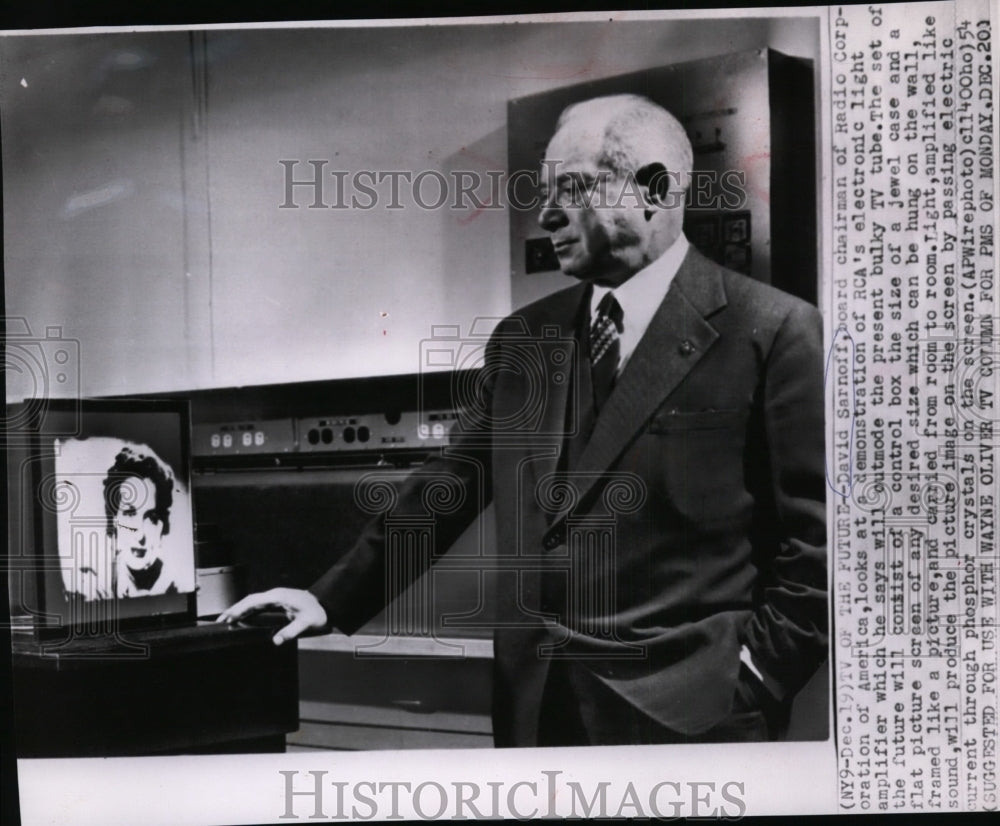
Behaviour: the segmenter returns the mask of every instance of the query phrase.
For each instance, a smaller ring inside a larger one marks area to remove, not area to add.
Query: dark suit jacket
[[[495,501],[497,530],[494,710],[494,732],[497,745],[536,745],[540,705],[550,656],[573,657],[627,701],[672,730],[696,735],[726,717],[734,699],[742,644],[788,694],[800,688],[827,654],[825,485],[821,319],[813,306],[710,262],[692,249],[586,438],[576,440],[570,465],[558,463],[566,434],[585,424],[590,370],[577,333],[587,289],[581,283],[532,304],[502,321],[490,340],[480,378],[461,400],[467,409],[456,448],[429,463],[401,495],[393,516],[423,514],[436,508],[424,489],[433,472],[462,491],[439,499],[435,542],[442,553],[483,506]],[[312,587],[334,625],[350,633],[374,615],[400,587],[406,549],[385,552],[383,523],[374,522],[351,551]],[[554,617],[542,611],[543,576],[565,585],[567,613]]]

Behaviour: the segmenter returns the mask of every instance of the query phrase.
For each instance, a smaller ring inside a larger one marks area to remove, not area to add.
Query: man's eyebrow
[[[557,186],[567,183],[577,183],[590,184],[596,182],[600,176],[593,173],[580,171],[557,172],[552,182]],[[549,185],[549,179],[546,177],[542,177],[539,182],[540,189],[547,189]]]
[[[571,171],[561,172],[556,174],[555,179],[557,183],[565,181],[589,181],[596,180],[597,176],[593,173],[584,171],[579,171],[569,170]]]

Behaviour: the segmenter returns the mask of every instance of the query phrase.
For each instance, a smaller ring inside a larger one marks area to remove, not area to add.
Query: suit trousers
[[[626,745],[698,743],[756,742],[776,739],[787,724],[787,708],[775,699],[752,673],[742,664],[731,711],[727,716],[706,731],[695,734],[687,734],[669,729],[638,709],[606,685],[583,664],[572,660],[552,660],[543,698],[539,726],[538,746]]]

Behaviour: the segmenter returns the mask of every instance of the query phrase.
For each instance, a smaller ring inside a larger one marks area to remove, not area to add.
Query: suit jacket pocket
[[[663,433],[675,431],[721,430],[738,428],[742,426],[747,416],[747,411],[730,409],[707,409],[700,411],[680,411],[668,408],[658,411],[650,421],[648,429],[649,433]]]
[[[745,451],[749,410],[706,410],[695,412],[677,412],[664,409],[650,421],[645,440],[650,450],[650,459],[657,467],[650,469],[668,500],[686,518],[707,526],[719,519],[728,520],[746,512],[750,499],[745,484]]]

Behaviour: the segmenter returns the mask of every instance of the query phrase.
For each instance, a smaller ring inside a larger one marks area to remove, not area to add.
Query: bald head
[[[573,134],[577,140],[586,140],[594,150],[594,158],[600,166],[618,174],[634,173],[646,166],[656,163],[662,164],[686,188],[692,167],[692,147],[684,129],[675,117],[662,107],[643,96],[631,94],[622,94],[594,98],[567,107],[558,118],[553,144],[563,132]]]
[[[639,95],[617,95],[591,99],[568,107],[559,118],[555,133],[548,146],[541,176],[542,204],[538,219],[542,228],[549,232],[561,269],[568,275],[608,286],[617,286],[661,256],[678,239],[682,231],[685,190],[691,177],[692,157],[691,145],[680,123],[662,107]]]

